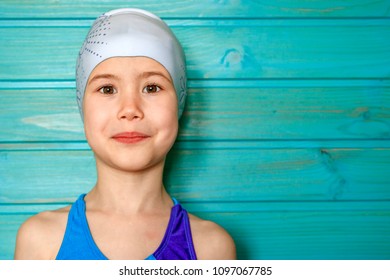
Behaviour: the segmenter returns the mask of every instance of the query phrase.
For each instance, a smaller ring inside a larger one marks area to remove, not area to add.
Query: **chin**
[[[159,160],[149,161],[144,159],[142,160],[133,160],[125,159],[127,160],[117,161],[116,162],[111,164],[111,167],[120,171],[131,173],[136,173],[143,172],[154,169],[158,168],[162,168],[164,167],[165,159]]]

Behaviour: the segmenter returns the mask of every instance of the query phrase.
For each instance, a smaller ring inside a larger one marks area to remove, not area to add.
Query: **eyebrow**
[[[142,73],[138,76],[142,78],[147,78],[153,76],[160,76],[162,77],[171,83],[172,83],[171,77],[169,76],[168,78],[163,72],[155,71],[147,71]]]
[[[97,80],[102,79],[112,79],[119,80],[119,77],[115,75],[111,74],[99,74],[91,78],[88,82],[88,84],[90,84]]]
[[[152,76],[159,76],[171,83],[173,82],[170,77],[171,76],[167,77],[163,72],[155,71],[145,71],[147,72],[143,72],[137,76],[140,78],[148,78]],[[121,79],[117,76],[113,74],[99,74],[97,75],[92,77],[88,82],[88,84],[90,84],[97,80],[102,79],[112,79],[117,80]]]

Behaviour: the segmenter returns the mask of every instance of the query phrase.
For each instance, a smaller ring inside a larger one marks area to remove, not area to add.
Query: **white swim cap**
[[[172,78],[178,101],[178,113],[179,119],[182,114],[184,108],[186,93],[186,83],[185,58],[183,50],[179,42],[168,26],[157,16],[149,12],[138,9],[117,9],[105,13],[96,19],[91,28],[80,50],[77,61],[76,72],[76,82],[77,100],[81,116],[83,118],[82,106],[85,89],[90,75],[93,70],[98,64],[107,59],[112,57],[141,56],[152,58],[164,66]]]

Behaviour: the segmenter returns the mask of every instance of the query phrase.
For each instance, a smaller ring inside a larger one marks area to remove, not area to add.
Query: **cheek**
[[[178,130],[178,125],[177,120],[169,122],[166,122],[162,128],[162,129],[159,134],[159,142],[161,146],[161,151],[165,151],[166,153],[171,149],[175,142],[177,138]]]
[[[176,99],[172,98],[165,100],[164,104],[160,104],[158,108],[159,112],[160,113],[156,114],[157,118],[161,120],[162,126],[166,126],[167,129],[176,129],[177,131],[178,121],[178,109]],[[157,112],[157,107],[156,110]]]
[[[147,115],[151,122],[159,132],[160,138],[164,142],[168,141],[170,142],[175,140],[177,135],[178,127],[178,112],[177,107],[175,101],[171,98],[172,97],[160,100],[152,105],[149,109],[150,109]]]
[[[100,105],[95,102],[95,103],[90,101],[93,101],[88,99],[84,101],[84,106],[83,110],[84,114],[84,128],[87,139],[90,138],[95,133],[99,132],[103,130],[106,122],[107,117],[106,114],[107,114],[106,110],[103,110]]]
[[[178,118],[177,111],[176,107],[161,113],[159,116],[158,120],[160,124],[160,127],[164,135],[164,138],[168,140],[170,142],[174,142],[177,136],[178,130]]]

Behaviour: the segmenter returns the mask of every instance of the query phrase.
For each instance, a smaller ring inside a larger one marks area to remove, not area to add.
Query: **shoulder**
[[[14,259],[55,259],[57,253],[60,246],[61,245],[65,230],[67,221],[67,217],[70,209],[70,206],[52,211],[45,211],[31,217],[24,222],[19,229],[17,234],[16,241],[15,254]]]
[[[236,259],[236,250],[234,241],[227,231],[217,224],[213,222],[206,220],[201,219],[191,214],[189,214],[192,235],[195,249],[198,259],[211,260]]]

